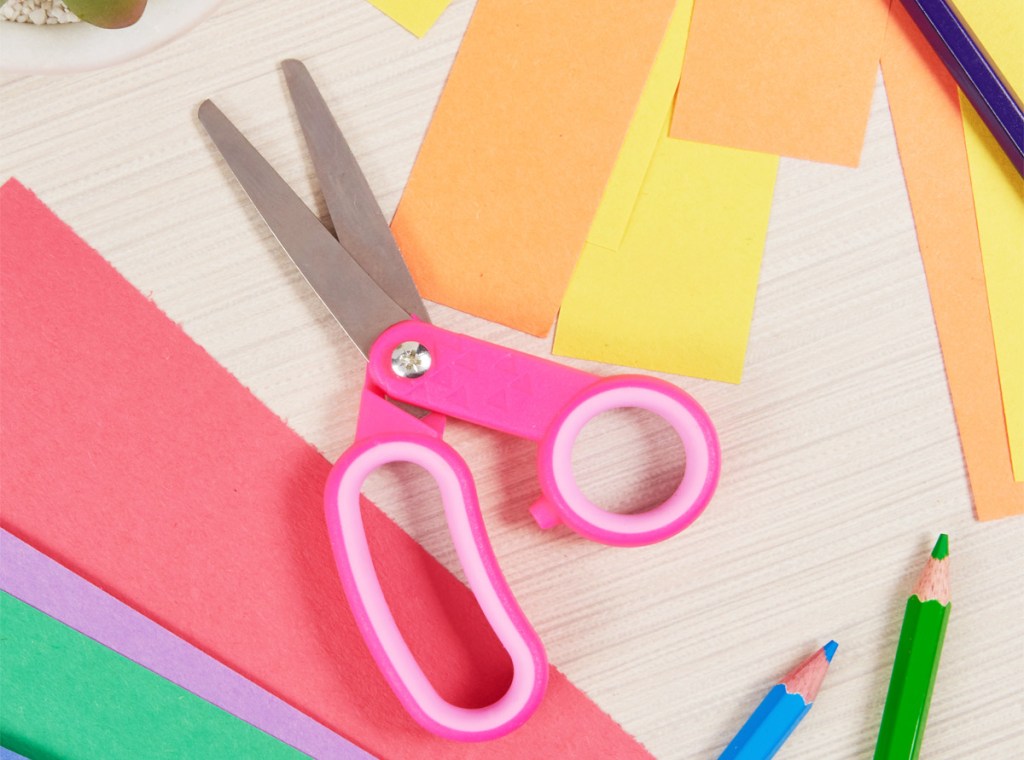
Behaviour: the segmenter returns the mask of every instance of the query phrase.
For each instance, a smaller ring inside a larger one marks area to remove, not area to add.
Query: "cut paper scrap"
[[[225,711],[312,757],[346,760],[369,760],[371,756],[223,665],[7,532],[0,533],[0,588],[21,601]]]
[[[4,485],[3,528],[304,713],[376,755],[390,758],[649,757],[647,752],[553,667],[546,696],[536,714],[515,733],[485,745],[449,742],[422,731],[402,709],[370,657],[344,599],[326,536],[322,491],[331,464],[294,433],[21,185],[12,180],[0,190],[0,344],[3,348],[0,403],[0,480]],[[511,675],[508,657],[488,627],[469,590],[368,501],[362,511],[376,568],[399,626],[426,673],[448,700],[468,706],[488,704],[503,692]]]
[[[1015,481],[1024,481],[1024,180],[1012,167],[1009,160],[974,109],[961,93],[960,98],[991,321],[996,354],[1005,423]],[[1021,24],[1021,41],[1024,46],[1024,24]]]
[[[101,757],[110,760],[164,757],[217,758],[303,758],[302,753],[72,629],[5,592],[0,592],[0,631],[3,641],[3,666],[0,670],[0,691],[3,695],[0,728],[5,745],[27,756],[68,759]]]
[[[23,756],[3,747],[0,747],[0,760],[28,760]]]
[[[554,2],[547,0],[479,0],[392,223],[392,229],[423,297],[542,337],[550,330],[676,3],[672,0],[646,0],[640,5],[609,0]]]
[[[694,0],[679,0],[673,13],[612,171],[587,236],[588,243],[615,251],[621,243],[652,157],[664,129],[666,104],[671,103],[678,81],[692,8]]]
[[[976,513],[980,521],[1024,513],[1024,483],[1014,482],[1008,450],[982,260],[975,217],[957,87],[899,2],[894,4],[881,60],[883,75],[934,314]]]
[[[672,139],[662,135],[620,249],[613,251],[587,243],[560,310],[553,349],[555,354],[736,383],[741,379],[773,194],[778,157]],[[663,127],[667,130],[667,103],[663,112]]]
[[[961,93],[961,105],[995,346],[1006,427],[1015,479],[1024,482],[1024,179],[1015,172],[1008,159],[973,108]],[[1016,94],[1024,93],[1024,4],[1017,0],[957,0],[956,6]]]
[[[787,0],[781,3],[758,0],[696,0],[671,130],[672,137],[854,167],[859,162],[888,14],[889,0]]]
[[[375,7],[387,15],[417,37],[423,37],[451,2],[451,0],[367,0]]]

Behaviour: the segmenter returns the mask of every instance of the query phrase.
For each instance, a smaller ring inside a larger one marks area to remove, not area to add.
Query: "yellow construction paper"
[[[561,307],[553,349],[555,354],[737,383],[741,378],[779,157],[668,138],[670,101],[663,103],[663,129],[621,245],[616,252],[588,242],[578,264]]]
[[[665,104],[670,103],[679,80],[693,0],[680,0],[675,8],[631,122],[587,237],[589,243],[609,249],[617,249],[621,243],[645,176],[655,150],[664,120]]]
[[[966,98],[961,94],[964,129],[997,361],[1001,393],[1014,479],[1024,482],[1024,183]],[[957,0],[957,8],[1009,84],[1019,95],[1024,92],[1024,4],[1018,0]]]
[[[367,0],[374,6],[390,17],[417,37],[422,37],[436,21],[444,10],[450,4],[451,0]]]
[[[1019,96],[1024,97],[1024,4],[1017,0],[955,0],[954,5],[1006,80]]]

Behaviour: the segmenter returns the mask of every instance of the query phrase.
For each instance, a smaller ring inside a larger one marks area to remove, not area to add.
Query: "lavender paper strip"
[[[314,757],[342,760],[372,760],[372,756],[230,669],[7,532],[0,532],[0,587],[13,596],[280,740]],[[0,760],[17,756],[7,752]]]

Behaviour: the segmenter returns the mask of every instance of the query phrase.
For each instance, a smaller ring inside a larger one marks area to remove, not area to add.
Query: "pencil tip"
[[[947,534],[943,533],[939,537],[935,545],[931,554],[932,558],[939,560],[944,559],[949,555],[949,540]]]
[[[836,651],[838,646],[837,642],[831,639],[823,648],[827,661],[831,662]]]

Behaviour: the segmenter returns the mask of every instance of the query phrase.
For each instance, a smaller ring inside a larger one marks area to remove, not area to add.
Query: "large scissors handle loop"
[[[331,544],[341,580],[358,626],[375,661],[406,710],[424,728],[448,739],[476,741],[498,738],[519,726],[536,710],[547,684],[548,665],[543,647],[514,598],[498,566],[483,523],[472,478],[463,458],[437,437],[406,433],[378,433],[358,441],[335,463],[325,490],[325,510]],[[438,485],[452,540],[471,590],[485,616],[513,663],[513,679],[506,693],[493,704],[479,708],[456,707],[438,694],[415,658],[396,623],[376,575],[360,510],[360,492],[367,478],[378,468],[391,462],[408,462],[421,466],[430,473]]]

